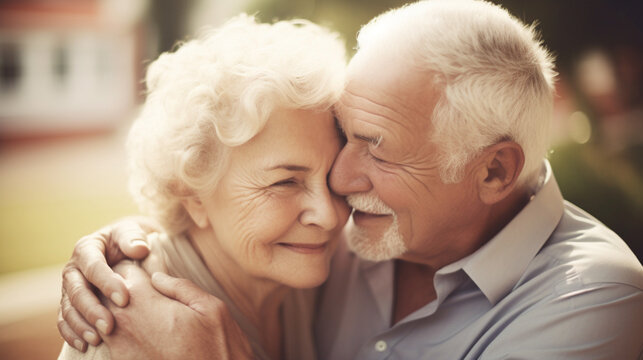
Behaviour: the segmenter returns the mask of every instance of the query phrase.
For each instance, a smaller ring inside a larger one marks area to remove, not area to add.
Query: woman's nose
[[[339,220],[338,210],[336,207],[336,201],[325,184],[318,189],[310,191],[306,198],[305,206],[300,218],[300,222],[304,225],[315,225],[327,231],[332,230],[338,226]]]

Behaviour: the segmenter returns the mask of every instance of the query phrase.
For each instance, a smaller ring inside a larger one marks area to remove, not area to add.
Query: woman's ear
[[[188,213],[195,224],[201,229],[206,228],[209,224],[209,222],[206,209],[201,200],[196,196],[191,196],[182,200],[182,204]]]
[[[516,187],[518,178],[524,165],[524,154],[521,146],[512,141],[503,141],[486,148],[483,152],[482,157],[482,161],[478,178],[478,187],[480,199],[484,204],[491,205],[496,203],[506,198]]]

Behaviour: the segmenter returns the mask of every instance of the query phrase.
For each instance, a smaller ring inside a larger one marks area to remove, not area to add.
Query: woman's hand
[[[105,302],[116,318],[116,325],[112,334],[103,338],[113,359],[248,359],[253,359],[252,350],[246,336],[231,316],[224,303],[187,280],[174,278],[159,272],[153,274],[151,284],[149,275],[145,271],[135,264],[126,261],[117,265],[114,270],[121,275],[131,293],[131,303],[125,308],[119,308],[105,298]]]
[[[114,319],[111,312],[102,305],[94,291],[97,290],[119,306],[126,306],[129,301],[129,292],[121,276],[113,272],[110,267],[125,258],[142,259],[148,255],[149,250],[144,229],[151,232],[159,227],[146,218],[132,218],[123,220],[80,239],[76,244],[71,258],[62,271],[63,281],[61,304],[58,317],[58,329],[65,341],[80,351],[86,351],[87,344],[98,345],[101,341],[101,336],[111,333],[114,326]]]

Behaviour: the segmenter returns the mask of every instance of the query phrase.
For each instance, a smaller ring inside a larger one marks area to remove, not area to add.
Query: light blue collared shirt
[[[362,260],[344,248],[340,249],[333,261],[331,275],[320,296],[315,328],[319,359],[433,359],[638,359],[643,352],[643,268],[626,244],[614,233],[590,215],[564,200],[546,161],[543,184],[522,211],[492,239],[474,253],[439,270],[434,279],[437,298],[391,327],[394,286],[393,278],[394,262],[390,261],[376,263]]]

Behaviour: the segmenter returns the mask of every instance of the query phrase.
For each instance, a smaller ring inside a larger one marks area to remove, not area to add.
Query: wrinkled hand
[[[116,318],[116,324],[112,335],[104,336],[103,340],[110,350],[112,359],[253,359],[252,350],[246,337],[221,301],[202,290],[188,280],[174,278],[162,273],[154,273],[151,283],[147,273],[135,264],[126,261],[117,265],[114,270],[124,278],[131,295],[129,306],[120,309],[105,298],[105,302]]]
[[[86,351],[87,343],[97,345],[102,341],[97,331],[102,335],[111,333],[114,325],[114,320],[110,311],[102,305],[94,292],[96,290],[108,297],[116,304],[123,306],[127,305],[129,298],[129,293],[122,278],[113,272],[110,266],[125,258],[142,259],[148,255],[149,250],[144,229],[150,231],[155,230],[156,226],[149,220],[142,218],[135,218],[121,221],[82,238],[76,244],[71,258],[62,271],[63,279],[61,305],[58,316],[58,329],[63,338],[72,346],[82,351]]]

